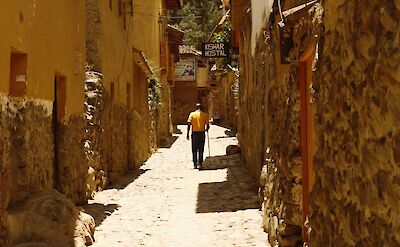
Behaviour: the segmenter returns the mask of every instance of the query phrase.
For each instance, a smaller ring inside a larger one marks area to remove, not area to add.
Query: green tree
[[[172,14],[171,23],[177,25],[181,30],[185,31],[185,35],[183,41],[183,45],[193,45],[197,49],[201,50],[201,43],[207,41],[209,36],[215,27],[218,23],[223,14],[222,10],[220,7],[220,0],[184,0],[183,5],[181,9],[176,11]]]
[[[230,42],[231,40],[231,35],[232,31],[231,24],[231,20],[228,18],[223,24],[219,26],[219,31],[213,33],[211,40],[213,42]]]

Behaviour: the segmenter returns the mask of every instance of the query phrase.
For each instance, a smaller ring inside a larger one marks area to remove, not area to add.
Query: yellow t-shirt
[[[199,110],[197,110],[195,111],[190,113],[189,117],[187,121],[189,123],[192,125],[192,131],[197,132],[203,132],[205,131],[205,127],[208,123],[209,125],[209,119],[207,114]]]

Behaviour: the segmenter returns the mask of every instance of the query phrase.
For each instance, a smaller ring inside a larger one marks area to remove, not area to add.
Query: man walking
[[[189,140],[189,134],[191,125],[192,127],[192,149],[194,168],[202,169],[203,155],[204,151],[205,137],[205,131],[209,131],[209,119],[206,113],[202,111],[202,106],[199,102],[196,105],[196,111],[190,113],[187,121],[188,125],[187,130],[187,140]]]

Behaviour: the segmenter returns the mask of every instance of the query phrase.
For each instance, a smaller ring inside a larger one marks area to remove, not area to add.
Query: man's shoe
[[[199,170],[202,170],[202,163],[199,163]]]
[[[197,163],[194,163],[194,169],[197,169]]]

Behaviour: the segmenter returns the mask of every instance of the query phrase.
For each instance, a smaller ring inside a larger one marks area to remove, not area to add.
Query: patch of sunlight
[[[205,169],[200,171],[199,180],[200,183],[208,183],[223,182],[227,181],[228,168],[212,170],[207,170],[207,168]]]

